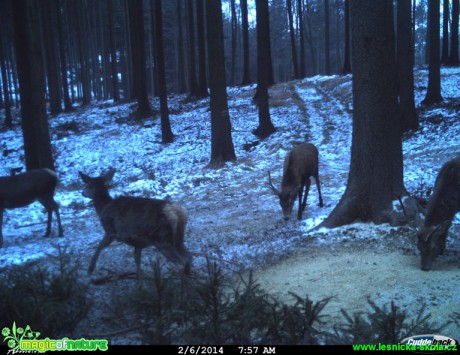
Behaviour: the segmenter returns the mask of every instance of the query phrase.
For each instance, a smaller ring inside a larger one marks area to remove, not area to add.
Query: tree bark
[[[14,29],[15,34],[14,39],[16,52],[17,68],[19,77],[22,124],[24,142],[25,160],[27,170],[39,168],[48,168],[54,170],[54,161],[52,155],[47,116],[44,90],[45,86],[42,58],[38,36],[39,30],[37,19],[34,15],[38,12],[37,2],[30,0],[11,0]]]
[[[208,32],[207,40],[208,48],[208,56],[210,95],[211,123],[211,158],[209,166],[215,168],[221,167],[225,162],[236,160],[231,134],[231,124],[229,114],[226,89],[225,60],[223,41],[223,35],[222,12],[221,0],[206,0],[206,20]]]
[[[190,96],[194,97],[198,96],[198,87],[196,77],[196,70],[195,47],[194,15],[193,6],[193,1],[189,0],[186,4],[188,19],[188,28],[189,50],[189,82]]]
[[[198,97],[207,97],[208,93],[206,75],[206,59],[205,36],[204,17],[203,0],[196,0],[197,21],[198,51],[198,62],[199,72],[197,94]]]
[[[289,22],[289,26],[291,45],[292,58],[294,74],[294,78],[299,79],[300,77],[298,62],[297,58],[296,41],[294,27],[293,19],[292,6],[292,0],[286,0],[287,9]]]
[[[449,33],[448,29],[449,25],[449,0],[443,0],[443,26],[442,43],[441,60],[441,64],[447,64],[449,56]]]
[[[110,53],[111,72],[112,90],[112,96],[115,103],[120,100],[118,84],[118,75],[117,66],[116,51],[116,47],[114,22],[113,0],[107,0],[108,17],[109,25],[109,31]]]
[[[414,59],[414,51],[412,42],[411,23],[411,0],[398,0],[397,5],[397,55],[399,92],[401,115],[401,128],[402,132],[414,129],[418,129],[419,125],[415,108],[414,91],[414,77],[413,73]]]
[[[395,45],[392,0],[369,1],[365,0],[354,0],[350,2],[351,14],[353,75],[353,124],[350,171],[346,190],[339,203],[324,222],[320,226],[331,228],[351,223],[356,220],[386,223],[392,221],[392,200],[406,193],[403,183],[403,172],[402,149],[399,121],[396,80]]]
[[[450,53],[449,57],[448,64],[454,66],[460,66],[459,53],[459,0],[452,0],[452,17],[451,38]]]
[[[167,93],[164,58],[163,33],[162,8],[162,0],[155,0],[155,16],[154,20],[155,24],[155,43],[156,47],[155,54],[155,65],[157,69],[158,89],[160,104],[161,126],[162,134],[162,143],[171,143],[174,139],[174,135],[171,128],[169,117],[169,111],[167,101]]]
[[[147,83],[146,61],[145,44],[145,35],[143,15],[143,4],[142,0],[128,0],[128,9],[130,25],[131,58],[133,74],[133,88],[134,98],[137,99],[138,107],[136,111],[136,117],[141,118],[151,116],[152,112],[148,98]]]
[[[249,34],[248,13],[248,9],[247,0],[241,0],[240,3],[242,15],[242,26],[243,48],[243,76],[242,80],[241,85],[248,85],[251,83],[250,76],[250,72],[249,49]]]
[[[440,0],[431,0],[428,4],[428,34],[429,41],[428,45],[429,49],[429,73],[427,93],[422,103],[424,105],[432,105],[441,102],[443,99],[441,95],[441,83],[440,68],[441,64],[440,59]]]
[[[349,4],[350,0],[345,0],[345,3],[344,8],[345,6],[344,15],[344,24],[345,28],[344,33],[344,62],[342,70],[342,74],[345,75],[351,73],[352,69],[351,68],[350,41],[350,21]]]
[[[330,63],[330,23],[329,4],[329,0],[324,0],[325,22],[325,72],[326,76],[331,74]]]
[[[267,43],[269,40],[267,33],[268,28],[267,23],[269,21],[268,16],[268,3],[264,0],[256,0],[257,41],[257,83],[256,100],[258,107],[259,126],[252,132],[254,134],[262,139],[266,138],[276,131],[271,121],[269,109],[268,93],[269,79],[269,63],[266,53]]]

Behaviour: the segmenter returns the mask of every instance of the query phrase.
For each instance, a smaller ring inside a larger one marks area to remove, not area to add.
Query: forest
[[[9,0],[0,2],[0,246],[0,314],[3,345],[19,350],[21,339],[45,338],[104,339],[111,345],[344,345],[386,342],[393,345],[418,334],[434,334],[460,340],[459,250],[460,217],[459,106],[460,65],[458,36],[459,0],[270,0]]]

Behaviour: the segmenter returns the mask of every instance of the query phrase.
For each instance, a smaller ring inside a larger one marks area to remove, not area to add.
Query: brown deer
[[[57,176],[55,172],[49,169],[43,168],[41,169],[34,169],[21,174],[0,177],[0,248],[3,244],[2,226],[3,224],[3,213],[5,209],[13,209],[26,206],[38,200],[46,209],[48,213],[47,229],[44,237],[49,237],[51,232],[52,214],[54,210],[57,218],[59,230],[59,237],[63,237],[63,232],[58,205],[54,199],[54,193],[57,182]]]
[[[453,219],[456,213],[460,211],[460,155],[455,158],[445,163],[442,167],[437,175],[433,192],[429,199],[424,223],[419,223],[421,228],[418,234],[418,241],[417,245],[421,255],[421,269],[425,271],[429,271],[438,255],[442,255],[445,249],[447,235]]]
[[[305,209],[311,181],[310,176],[315,179],[319,197],[319,206],[323,207],[318,170],[318,150],[313,144],[307,143],[303,143],[298,145],[289,152],[284,161],[283,175],[281,185],[281,191],[275,188],[271,180],[270,170],[268,173],[269,177],[269,184],[274,194],[278,196],[281,207],[283,212],[284,220],[289,220],[296,198],[298,198],[298,219],[301,221],[302,213]],[[302,201],[303,194],[303,203]]]
[[[98,246],[89,266],[88,272],[93,273],[98,257],[102,250],[115,240],[125,243],[134,247],[134,257],[137,268],[138,279],[140,279],[141,267],[141,255],[143,248],[153,245],[170,261],[181,266],[186,274],[190,273],[192,258],[184,245],[184,234],[187,216],[183,209],[165,200],[137,197],[120,196],[114,199],[110,196],[106,184],[113,179],[115,170],[111,168],[108,172],[98,177],[93,178],[79,171],[79,175],[85,184],[83,196],[90,198],[93,202],[103,228],[106,233]]]

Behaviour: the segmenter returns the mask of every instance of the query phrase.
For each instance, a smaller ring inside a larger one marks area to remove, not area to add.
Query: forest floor
[[[94,175],[114,164],[118,165],[112,195],[124,194],[150,196],[171,197],[188,212],[189,220],[186,231],[186,246],[194,255],[194,272],[199,274],[205,271],[206,256],[219,263],[230,277],[251,271],[263,289],[285,302],[294,302],[291,292],[303,297],[307,295],[314,301],[334,296],[322,313],[329,315],[328,325],[333,326],[342,317],[340,308],[350,313],[368,311],[367,297],[383,307],[393,301],[412,316],[425,304],[433,322],[444,323],[452,313],[460,311],[460,238],[455,238],[460,232],[460,225],[457,217],[450,232],[445,255],[438,258],[431,272],[420,271],[420,257],[416,245],[416,231],[410,228],[359,223],[331,230],[321,229],[312,232],[311,228],[323,220],[337,203],[344,190],[348,173],[351,136],[351,76],[308,79],[275,85],[270,91],[272,119],[278,131],[272,137],[260,142],[249,133],[255,127],[257,112],[250,100],[254,87],[229,89],[230,116],[236,120],[233,126],[238,160],[219,170],[208,169],[205,165],[208,158],[209,125],[197,121],[208,120],[207,100],[193,103],[179,97],[172,98],[172,125],[181,125],[181,136],[168,149],[158,145],[158,127],[149,123],[129,124],[129,106],[102,105],[59,118],[52,124],[54,147],[58,150],[61,182],[57,195],[62,210],[65,238],[39,238],[45,226],[40,207],[36,207],[36,221],[24,220],[24,211],[12,210],[7,213],[4,229],[5,245],[0,251],[0,268],[46,259],[55,243],[65,247],[81,264],[83,281],[89,284],[89,296],[95,302],[88,317],[79,324],[73,337],[106,338],[113,344],[141,344],[138,332],[121,330],[119,322],[113,322],[121,297],[136,287],[136,279],[121,280],[95,286],[91,280],[107,275],[108,271],[119,273],[135,270],[132,247],[115,243],[102,252],[93,276],[86,276],[86,270],[103,232],[93,207],[81,194],[82,185],[78,177],[78,169]],[[422,129],[406,137],[404,145],[405,183],[410,192],[431,186],[441,165],[460,151],[458,109],[460,101],[458,87],[460,75],[458,71],[443,71],[444,103],[432,108],[418,108]],[[320,177],[325,207],[319,208],[316,188],[313,183],[302,221],[283,221],[278,201],[268,187],[268,169],[276,185],[280,183],[283,160],[286,153],[293,145],[303,141],[313,142],[320,150]],[[161,256],[152,248],[145,248],[142,257],[143,271],[149,270],[149,261]],[[417,76],[417,103],[423,90],[427,71],[418,71]],[[452,323],[441,334],[460,339],[460,325]],[[0,133],[11,140],[8,147],[20,148],[16,133]],[[63,128],[74,124],[73,132],[69,134]],[[126,155],[126,146],[130,146],[133,155]],[[14,166],[19,163],[13,159],[7,163]],[[146,140],[145,131],[151,138]]]

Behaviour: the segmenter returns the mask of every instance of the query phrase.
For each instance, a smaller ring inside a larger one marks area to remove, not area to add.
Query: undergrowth
[[[332,298],[325,298],[316,302],[309,299],[308,294],[304,297],[291,293],[293,304],[284,304],[261,289],[260,285],[255,281],[251,273],[245,277],[240,274],[237,281],[231,281],[225,277],[220,267],[208,261],[206,275],[196,278],[190,278],[175,274],[164,275],[158,263],[154,264],[152,276],[144,279],[142,286],[126,296],[120,303],[128,304],[117,317],[131,320],[131,326],[141,335],[143,344],[195,344],[216,345],[257,344],[296,345],[371,343],[383,342],[396,343],[409,336],[416,334],[439,333],[451,321],[439,326],[430,322],[424,306],[411,319],[406,311],[401,309],[393,303],[381,307],[369,299],[370,311],[350,315],[347,311],[342,309],[343,320],[335,320],[335,327],[328,326],[326,322],[328,316],[322,313]]]
[[[56,338],[62,335],[69,336],[80,321],[87,316],[91,303],[87,297],[87,286],[78,280],[79,265],[71,262],[70,256],[59,248],[57,257],[52,257],[51,263],[46,266],[37,265],[33,266],[28,265],[12,267],[0,275],[0,301],[0,318],[3,326],[11,326],[14,322],[19,325],[24,326],[28,325],[32,329],[40,332],[47,337]]]

